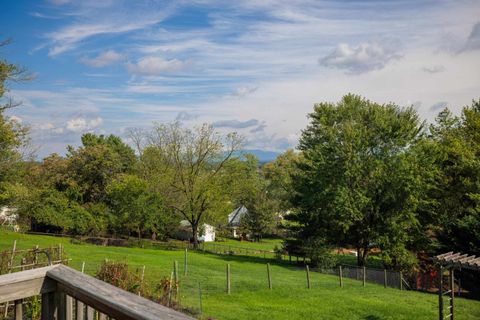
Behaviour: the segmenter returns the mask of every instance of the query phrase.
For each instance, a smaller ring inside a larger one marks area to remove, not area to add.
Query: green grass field
[[[157,283],[162,278],[170,275],[174,261],[178,260],[181,277],[180,293],[182,304],[193,309],[199,310],[199,283],[202,289],[203,315],[218,319],[363,319],[367,320],[386,319],[437,319],[437,295],[392,289],[372,284],[362,287],[361,282],[348,279],[344,280],[344,288],[339,287],[337,277],[316,273],[311,273],[312,289],[306,289],[305,272],[285,264],[276,264],[272,259],[272,274],[273,290],[267,288],[266,261],[262,258],[215,255],[213,254],[188,252],[188,275],[183,277],[183,262],[184,252],[134,248],[104,247],[82,244],[71,244],[69,239],[44,236],[36,236],[0,231],[0,250],[11,249],[14,240],[17,240],[17,248],[22,249],[30,248],[38,244],[41,248],[62,243],[68,255],[71,259],[70,266],[79,270],[83,260],[86,262],[86,272],[93,275],[102,261],[106,258],[110,260],[125,261],[135,268],[145,265],[145,279],[151,284]],[[480,302],[456,298],[457,319],[480,319]],[[231,264],[232,280],[232,295],[225,295],[225,270],[227,262]]]

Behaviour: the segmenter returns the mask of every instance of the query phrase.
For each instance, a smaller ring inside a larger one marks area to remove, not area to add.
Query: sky
[[[7,112],[9,116],[31,127],[32,142],[40,158],[54,152],[64,155],[67,145],[78,145],[83,133],[115,134],[129,141],[126,133],[129,128],[148,129],[155,122],[182,121],[188,128],[211,122],[221,133],[236,131],[245,137],[247,149],[281,152],[296,145],[315,103],[339,101],[346,93],[355,93],[379,103],[393,102],[401,106],[413,106],[424,120],[431,121],[446,105],[457,115],[463,106],[480,97],[480,1],[423,1],[417,0],[381,1],[377,0],[357,1],[260,0],[232,1],[199,0],[183,1],[60,0],[3,1],[0,7],[0,39],[12,38],[12,44],[0,48],[0,57],[23,66],[35,77],[31,82],[11,83],[9,95],[23,104]]]

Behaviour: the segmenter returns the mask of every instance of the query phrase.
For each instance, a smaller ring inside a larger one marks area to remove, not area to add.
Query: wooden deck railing
[[[116,287],[63,265],[54,265],[0,276],[0,303],[15,301],[15,319],[23,319],[23,308],[22,299],[41,294],[41,320],[48,320],[55,319],[60,320],[86,320],[100,319],[115,319],[119,320],[128,319],[164,319],[179,320],[194,319],[186,315]]]

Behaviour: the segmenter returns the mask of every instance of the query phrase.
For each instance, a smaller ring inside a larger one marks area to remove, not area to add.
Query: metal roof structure
[[[242,218],[247,212],[248,214],[248,209],[244,206],[243,205],[237,208],[228,215],[228,225],[231,226],[235,227],[239,226]]]
[[[433,261],[445,267],[462,268],[475,270],[480,271],[480,258],[473,255],[464,254],[451,252],[449,252],[442,254],[438,255],[433,258]]]

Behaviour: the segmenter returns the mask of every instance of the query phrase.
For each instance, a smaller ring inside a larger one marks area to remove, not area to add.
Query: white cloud
[[[252,93],[259,89],[257,88],[259,87],[241,86],[237,88],[236,88],[234,92],[232,94],[233,96],[242,97],[243,97]]]
[[[68,3],[72,0],[50,0],[51,3],[55,5],[63,5]]]
[[[472,30],[469,36],[464,50],[475,50],[480,49],[480,22],[477,22],[472,28]]]
[[[213,126],[219,128],[229,128],[242,129],[251,127],[256,126],[260,123],[257,119],[251,119],[246,121],[232,120],[222,120],[216,121],[212,123]]]
[[[355,46],[351,46],[345,43],[339,44],[335,50],[330,53],[330,54],[319,60],[319,63],[325,66],[335,68],[344,69],[351,73],[363,73],[384,68],[390,61],[401,58],[401,54],[400,54],[394,50],[386,48],[377,42],[366,42]]]
[[[101,53],[96,57],[92,58],[86,58],[81,59],[81,62],[92,67],[94,67],[98,68],[113,64],[114,63],[122,60],[124,57],[123,55],[113,50],[108,50]]]
[[[13,116],[9,116],[9,119],[18,123],[22,123],[23,121],[23,119],[18,116],[12,115]]]
[[[169,73],[179,71],[185,68],[188,64],[188,62],[183,61],[176,59],[167,60],[161,57],[152,56],[148,56],[139,60],[135,63],[128,62],[126,66],[128,72],[132,74],[148,76],[155,76],[160,75],[165,73]]]
[[[424,72],[431,73],[431,74],[438,73],[445,71],[445,67],[442,65],[433,65],[435,66],[431,66],[423,67],[422,69]]]
[[[90,120],[82,117],[79,117],[68,120],[66,125],[66,129],[73,132],[83,132],[91,130],[96,128],[102,124],[103,123],[103,119],[99,117]]]
[[[198,118],[198,115],[189,113],[185,111],[180,111],[182,112],[179,112],[175,119],[175,120],[180,121],[185,121],[194,120]]]

